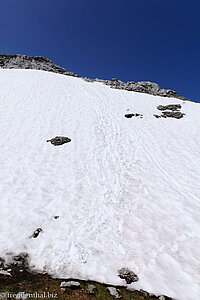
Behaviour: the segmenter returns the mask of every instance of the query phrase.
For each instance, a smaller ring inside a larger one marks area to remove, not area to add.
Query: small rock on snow
[[[131,271],[127,268],[120,268],[122,269],[118,270],[119,276],[121,279],[125,279],[127,284],[131,284],[131,283],[139,280],[137,275],[132,271]]]

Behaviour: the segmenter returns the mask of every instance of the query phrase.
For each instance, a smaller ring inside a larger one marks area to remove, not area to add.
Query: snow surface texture
[[[125,280],[119,279],[118,270],[124,267],[128,268],[138,275],[140,281],[132,283],[132,288],[145,290],[151,293],[162,294],[182,300],[200,299],[200,270],[199,266],[200,248],[200,188],[199,184],[200,178],[200,105],[196,103],[115,89],[96,82],[90,83],[78,78],[40,71],[30,70],[0,70],[0,198],[0,223],[1,233],[0,256],[8,259],[23,252],[28,253],[30,266],[33,270],[50,273],[54,277],[88,279],[115,285],[125,285]],[[180,104],[185,115],[182,119],[164,118],[156,119],[153,115],[158,113],[157,105]],[[45,141],[56,136],[68,136],[72,142],[56,147]],[[124,118],[126,112],[143,114],[143,118]],[[37,228],[43,229],[36,238],[29,238]]]

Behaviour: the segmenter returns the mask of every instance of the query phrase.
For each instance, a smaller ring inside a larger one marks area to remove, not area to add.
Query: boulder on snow
[[[179,119],[183,117],[185,114],[179,111],[167,112],[163,111],[161,116],[165,118],[168,117]]]
[[[51,142],[51,144],[53,144],[55,146],[64,145],[62,144],[67,143],[71,141],[71,139],[67,137],[57,136],[56,137],[49,140],[47,140],[47,142]]]
[[[185,114],[180,111],[181,107],[181,105],[179,104],[170,104],[165,106],[161,105],[157,106],[157,109],[163,112],[162,113],[160,116],[158,115],[153,115],[157,118],[161,118],[160,117],[165,118],[169,118],[167,117],[179,119],[183,117]]]
[[[38,233],[42,232],[42,229],[41,228],[37,228],[33,233],[31,237],[35,238],[40,234]]]
[[[132,114],[125,114],[125,116],[126,118],[130,118],[134,116],[134,117],[138,117],[143,118],[143,115],[142,114],[136,113],[135,114],[131,113]]]
[[[169,105],[164,106],[162,105],[157,106],[157,109],[162,111],[165,110],[169,110],[176,111],[180,109],[181,109],[181,105],[179,104],[171,104]]]
[[[122,269],[118,270],[119,275],[118,275],[121,279],[125,279],[125,280],[127,284],[131,284],[131,283],[139,280],[137,275],[132,271],[131,271],[127,268],[120,268]]]
[[[135,115],[133,114],[125,114],[125,117],[127,118],[131,118]]]

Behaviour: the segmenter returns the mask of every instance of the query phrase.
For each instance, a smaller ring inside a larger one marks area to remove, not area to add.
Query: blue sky
[[[156,82],[163,88],[169,88],[175,90],[182,95],[196,101],[200,101],[199,85],[200,71],[200,0],[194,0],[83,0],[1,0],[0,5],[0,53],[13,54],[24,54],[34,56],[39,55],[47,57],[59,65],[82,76],[94,77],[109,79],[114,77],[126,81],[135,81],[148,80]]]

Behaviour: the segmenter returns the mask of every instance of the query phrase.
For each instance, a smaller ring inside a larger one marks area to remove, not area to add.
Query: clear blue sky
[[[95,77],[106,79],[115,77],[124,81],[135,81],[148,80],[156,82],[163,88],[171,88],[184,96],[196,101],[200,101],[199,85],[200,73],[200,0],[89,0],[1,0],[0,5],[0,53],[13,54],[24,54],[34,56],[39,55],[47,57],[59,65],[82,76]]]

